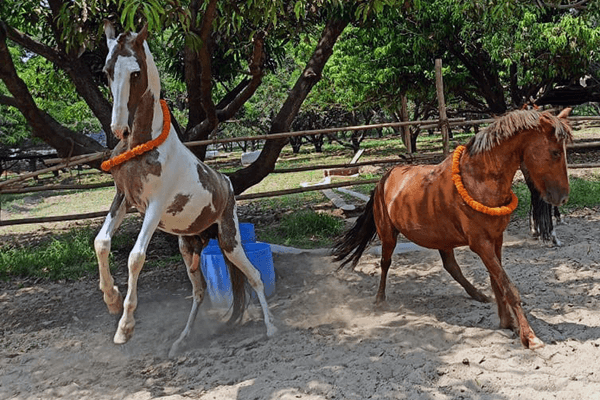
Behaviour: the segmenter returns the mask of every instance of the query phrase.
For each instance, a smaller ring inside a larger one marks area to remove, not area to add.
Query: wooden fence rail
[[[323,134],[328,134],[343,131],[352,131],[416,125],[438,126],[441,120],[420,120],[412,121],[387,123],[300,131],[263,135],[231,138],[211,139],[184,143],[189,147],[247,140],[268,140],[300,136]],[[88,185],[55,185],[46,187],[3,189],[2,188],[14,183],[48,172],[71,166],[87,163],[108,157],[108,151],[72,157],[67,160],[54,160],[59,163],[53,167],[20,176],[0,183],[0,194],[8,194],[34,192],[49,190],[73,190],[98,188],[112,186],[112,182]],[[279,196],[290,194],[377,182],[379,179],[352,181],[259,193],[238,195],[236,199],[245,200]],[[93,218],[107,215],[107,211],[48,217],[0,221],[0,226],[63,221]],[[283,169],[276,169],[273,173],[287,173],[332,168],[343,168],[351,166],[356,166],[399,163],[403,161],[400,157],[391,159],[375,160],[349,164],[318,165]],[[446,119],[448,126],[466,126],[492,123],[495,119],[466,120],[462,118]],[[572,143],[568,148],[579,149],[594,147],[600,147],[600,142]],[[443,157],[443,152],[426,155],[406,155],[411,162],[424,157]],[[600,121],[600,117],[570,117],[570,121]],[[600,164],[577,164],[567,166],[571,168],[599,168]]]
[[[312,186],[266,192],[243,194],[236,196],[236,200],[247,200],[293,194],[319,190],[364,184],[369,184],[378,182],[379,178],[374,179],[348,181],[329,184],[319,184]],[[108,214],[108,210],[104,211],[85,213],[57,216],[45,217],[27,218],[11,220],[0,220],[0,227],[27,224],[55,222],[77,220],[104,217]],[[138,210],[131,208],[126,213],[134,213]]]
[[[336,168],[345,168],[361,166],[374,165],[396,164],[403,162],[413,162],[426,161],[438,158],[443,157],[443,153],[437,151],[436,153],[420,154],[407,154],[402,157],[389,158],[383,159],[352,163],[328,164],[308,165],[308,166],[289,168],[277,168],[271,173],[291,173]],[[58,190],[84,190],[109,187],[114,186],[114,182],[106,182],[104,183],[75,185],[56,185],[40,186],[17,188],[0,189],[0,195],[5,194],[19,194]],[[580,150],[585,149],[600,148],[600,141],[594,141],[590,142],[572,143],[567,145],[568,150]],[[600,164],[569,164],[569,169],[592,168],[599,168]]]
[[[437,120],[423,120],[375,124],[343,127],[339,127],[281,133],[242,137],[214,139],[210,139],[198,141],[186,142],[185,145],[191,147],[239,141],[247,141],[270,140],[300,136],[335,133],[342,131],[353,131],[375,129],[390,127],[399,127],[417,125],[438,126],[443,121]],[[51,160],[60,163],[55,166],[22,175],[15,178],[0,182],[0,189],[21,181],[31,178],[40,174],[50,172],[64,168],[90,162],[109,157],[110,153],[109,151],[100,152],[72,157],[68,159]],[[495,119],[466,120],[463,118],[446,119],[448,126],[464,126],[486,124],[493,122]],[[569,117],[571,121],[600,121],[600,117],[592,116]]]

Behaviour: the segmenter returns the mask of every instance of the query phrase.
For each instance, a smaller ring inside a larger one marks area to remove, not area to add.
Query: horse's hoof
[[[480,302],[485,303],[493,303],[496,301],[493,298],[483,295],[482,301],[481,299]]]
[[[168,354],[168,358],[172,359],[173,358],[176,356],[179,350],[180,340],[176,340],[178,341],[174,342],[170,349]]]
[[[518,336],[519,336],[519,326],[515,325],[512,319],[502,320],[501,318],[500,323],[500,329],[504,329],[512,331]],[[522,343],[527,347],[526,342]]]
[[[491,303],[493,302],[492,298],[489,297],[482,293],[478,291],[476,293],[472,294],[471,295],[472,298],[477,301],[483,303]]]
[[[378,311],[388,311],[389,309],[389,305],[386,300],[380,301],[379,300],[375,302],[375,310]]]
[[[529,338],[528,343],[528,347],[530,350],[534,350],[539,349],[545,346],[544,342],[542,341],[538,338],[534,336],[533,338]]]
[[[115,340],[113,340],[115,344],[123,344],[127,342],[131,337],[133,333],[133,328],[126,332],[119,328],[115,334],[114,339]]]
[[[278,329],[273,325],[267,327],[267,331],[266,336],[270,338],[276,335],[278,331]]]

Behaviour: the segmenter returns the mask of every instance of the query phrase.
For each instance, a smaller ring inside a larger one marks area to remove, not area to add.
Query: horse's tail
[[[553,226],[552,217],[553,206],[545,202],[541,197],[540,193],[530,179],[528,173],[524,172],[525,180],[531,195],[530,208],[530,229],[536,232],[543,241],[547,242],[552,240],[552,232],[554,228]]]
[[[350,262],[353,268],[356,266],[365,249],[373,239],[377,233],[373,210],[375,191],[373,191],[369,200],[363,212],[357,219],[355,223],[347,232],[337,239],[332,250],[332,254],[335,258],[335,261],[343,261],[337,269],[341,269]]]
[[[231,308],[231,315],[227,322],[229,324],[237,323],[241,320],[248,304],[247,300],[246,291],[247,279],[243,272],[239,269],[224,255],[225,262],[228,268],[230,277],[233,300]]]

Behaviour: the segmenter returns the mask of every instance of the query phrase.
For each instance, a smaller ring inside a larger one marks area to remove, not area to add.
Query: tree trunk
[[[23,115],[32,129],[32,134],[45,142],[57,150],[59,156],[65,157],[89,153],[95,151],[102,151],[105,149],[101,145],[92,139],[84,135],[76,133],[64,127],[49,115],[38,108],[25,83],[17,74],[6,43],[7,33],[4,26],[0,24],[0,77],[13,97],[15,105]]]
[[[333,51],[333,46],[349,22],[345,20],[329,20],[325,26],[321,37],[313,53],[304,70],[293,87],[278,114],[274,119],[269,134],[289,131],[293,120],[298,113],[303,102],[315,84],[320,80],[323,69]],[[239,194],[258,183],[274,170],[276,161],[283,147],[288,143],[288,139],[267,140],[263,149],[257,160],[246,168],[237,171],[230,176],[235,193]]]

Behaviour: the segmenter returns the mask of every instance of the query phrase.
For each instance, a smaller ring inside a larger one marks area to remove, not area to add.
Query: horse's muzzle
[[[121,140],[128,137],[129,135],[129,129],[127,126],[121,127],[123,126],[117,126],[111,125],[111,129],[114,136],[120,140]]]
[[[549,189],[542,198],[545,202],[555,206],[559,206],[564,205],[568,201],[569,195],[569,190],[559,189],[553,189],[555,190]]]

